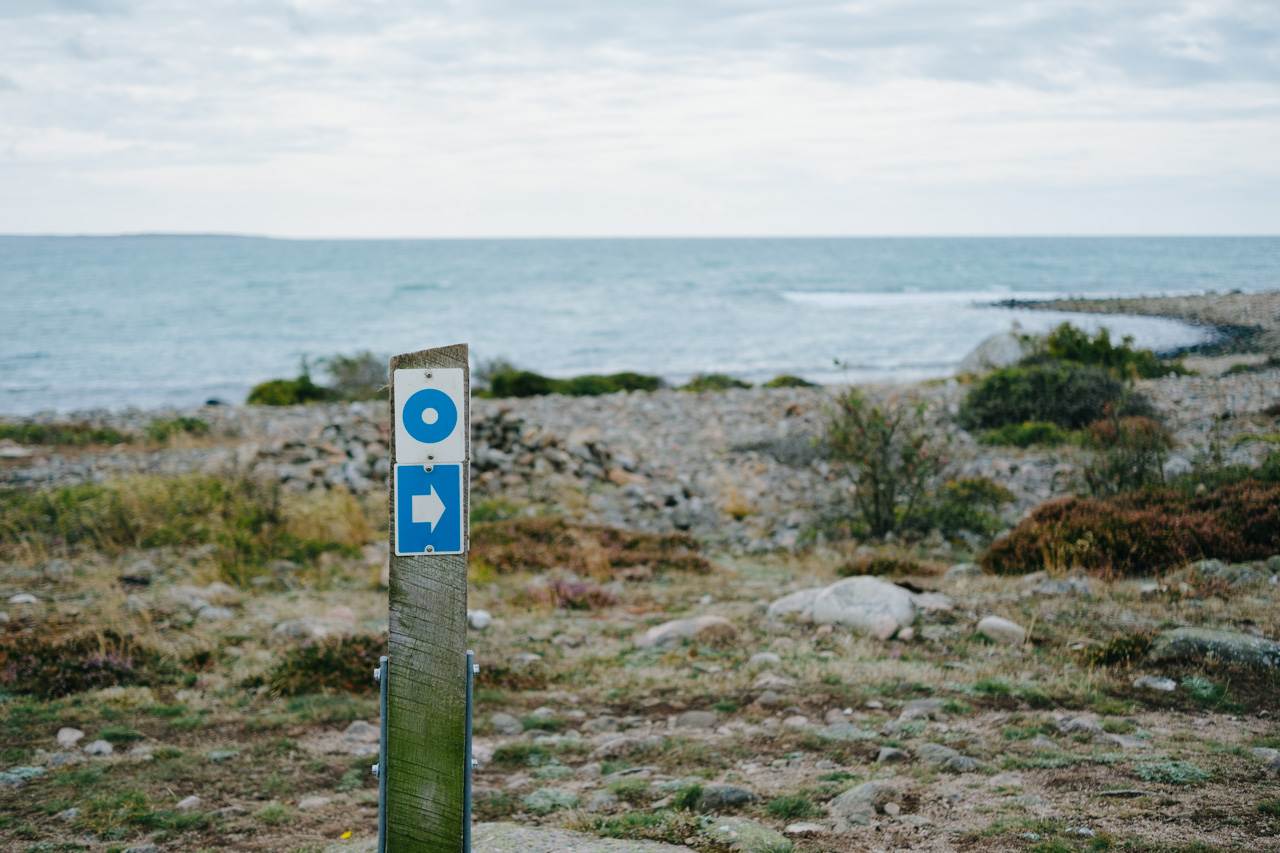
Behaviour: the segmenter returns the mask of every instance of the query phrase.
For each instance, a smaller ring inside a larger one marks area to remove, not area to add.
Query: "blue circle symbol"
[[[419,391],[410,396],[403,408],[403,421],[405,429],[414,440],[425,444],[433,444],[444,440],[454,431],[458,420],[458,410],[449,395],[437,389],[428,388]],[[435,412],[435,419],[429,423],[423,416],[429,411]]]

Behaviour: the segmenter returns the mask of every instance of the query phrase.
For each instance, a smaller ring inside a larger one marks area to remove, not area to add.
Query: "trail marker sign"
[[[469,850],[470,729],[468,707],[470,669],[466,649],[467,560],[469,499],[469,382],[467,345],[454,345],[395,356],[391,359],[392,476],[390,494],[389,643],[385,711],[382,721],[385,743],[379,762],[380,806],[380,853],[459,853]]]
[[[459,554],[463,552],[465,522],[462,511],[463,499],[463,466],[458,464],[397,464],[395,468],[396,519],[395,552],[397,556],[436,554]]]
[[[396,461],[402,463],[466,462],[468,449],[466,431],[468,422],[465,369],[438,367],[434,368],[401,368],[393,371]]]

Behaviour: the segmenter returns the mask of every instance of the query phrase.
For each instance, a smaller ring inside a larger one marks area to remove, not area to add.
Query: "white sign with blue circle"
[[[463,465],[459,464],[396,464],[395,469],[395,539],[397,556],[433,554],[458,554],[464,551]]]
[[[396,461],[400,463],[436,464],[442,462],[463,463],[467,461],[467,416],[464,374],[463,368],[426,368],[422,369],[396,369],[393,379],[395,401]]]

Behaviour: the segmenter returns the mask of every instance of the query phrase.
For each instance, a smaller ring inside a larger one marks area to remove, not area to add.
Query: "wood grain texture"
[[[394,539],[396,498],[394,480],[391,476],[390,508],[391,554],[389,587],[390,629],[388,712],[387,800],[387,852],[396,853],[462,853],[465,744],[466,555],[395,557]],[[392,357],[390,369],[456,367],[464,368],[464,398],[469,404],[468,346],[461,344]],[[469,538],[469,485],[464,471],[463,486],[464,549]],[[466,452],[470,452],[470,406],[465,404],[461,414],[467,437]],[[396,408],[393,384],[390,401],[393,424]],[[396,462],[393,438],[392,463]]]

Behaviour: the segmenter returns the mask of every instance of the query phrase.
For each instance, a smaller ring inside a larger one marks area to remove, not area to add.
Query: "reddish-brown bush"
[[[1186,561],[1209,557],[1232,561],[1259,559],[1280,552],[1280,485],[1246,481],[1197,495],[1168,489],[1134,492],[1103,500],[1071,498],[1043,504],[1008,536],[992,544],[979,563],[996,574],[1017,574],[1078,565],[1102,577],[1159,573]]]

